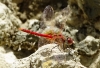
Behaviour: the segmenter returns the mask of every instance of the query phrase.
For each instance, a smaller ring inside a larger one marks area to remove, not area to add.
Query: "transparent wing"
[[[46,20],[51,20],[54,15],[54,11],[52,7],[50,5],[46,6],[46,7],[43,12],[42,18],[45,22],[45,20],[48,21]]]

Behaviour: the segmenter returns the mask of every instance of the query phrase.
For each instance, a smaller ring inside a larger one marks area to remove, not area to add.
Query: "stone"
[[[86,55],[90,55],[91,56],[95,54],[96,54],[99,49],[100,45],[99,47],[100,44],[99,39],[96,39],[92,36],[87,36],[83,41],[79,42],[79,45],[77,47],[80,53],[84,55],[85,54]]]

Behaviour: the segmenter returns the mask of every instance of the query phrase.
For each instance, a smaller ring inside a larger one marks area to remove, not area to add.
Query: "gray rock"
[[[55,68],[63,68],[61,67],[67,68],[65,67],[70,68],[76,68],[80,67],[83,68],[87,68],[83,66],[79,61],[79,57],[77,55],[76,51],[72,49],[70,49],[68,48],[66,52],[63,52],[57,44],[48,44],[46,45],[45,45],[39,48],[36,52],[25,58],[17,59],[13,53],[14,52],[9,51],[11,52],[4,53],[0,53],[0,62],[2,62],[2,64],[0,64],[0,67],[5,68],[43,68],[47,67],[47,68],[49,67],[52,68],[50,67]],[[8,56],[10,57],[7,57]]]
[[[91,36],[87,36],[83,41],[79,42],[79,45],[77,47],[79,51],[79,53],[88,55],[92,55],[96,54],[99,49],[100,45],[99,47],[100,43],[99,41],[100,41],[99,39],[95,39],[95,38]]]
[[[45,45],[39,48],[34,54],[30,56],[31,58],[31,64],[33,68],[35,67],[38,68],[44,67],[43,68],[47,67],[48,68],[48,67],[52,68],[50,67],[55,68],[60,68],[64,67],[65,68],[65,67],[70,68],[70,67],[75,68],[80,67],[85,68],[84,65],[83,67],[79,61],[79,58],[75,56],[78,56],[76,55],[74,50],[72,49],[68,49],[68,51],[67,52],[63,52],[59,47],[57,44],[48,44],[46,45]]]

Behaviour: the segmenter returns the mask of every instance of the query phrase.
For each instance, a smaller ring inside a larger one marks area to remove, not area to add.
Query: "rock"
[[[13,62],[15,62],[16,58],[13,52],[10,50],[7,49],[5,50],[4,46],[0,46],[0,68],[14,68]],[[6,51],[8,50],[8,52]],[[2,51],[1,52],[1,50],[2,50]]]
[[[81,64],[79,61],[78,56],[76,59],[76,55],[74,50],[72,49],[68,49],[68,51],[66,52],[62,52],[64,51],[60,50],[58,45],[56,44],[48,44],[46,45],[45,45],[39,48],[34,54],[30,56],[31,58],[31,66],[34,67],[38,68],[41,67],[39,68],[43,67],[43,68],[47,67],[52,68],[50,67],[55,68],[60,68],[64,67],[64,68],[66,67],[71,68],[69,67],[75,68],[79,67],[86,68],[82,65]]]
[[[50,67],[55,68],[60,68],[64,67],[64,68],[66,67],[71,68],[69,67],[76,68],[80,67],[83,68],[87,68],[83,66],[79,61],[79,57],[77,56],[77,52],[74,50],[70,48],[68,48],[66,52],[63,52],[63,50],[59,48],[60,47],[56,44],[48,44],[46,45],[45,45],[39,48],[36,52],[25,58],[17,59],[16,58],[13,53],[14,52],[10,52],[12,51],[2,54],[4,53],[0,53],[0,62],[2,62],[2,64],[0,64],[0,67],[5,68],[25,68],[23,67],[30,68],[43,68],[48,67],[52,68]],[[10,57],[7,57],[8,56]]]
[[[0,68],[67,68],[98,68],[100,67],[99,62],[100,64],[100,57],[99,59],[100,53],[99,54],[100,45],[100,35],[99,18],[98,16],[100,15],[99,10],[100,7],[99,6],[100,1],[98,0],[73,0],[69,0],[68,5],[66,0],[59,1],[61,0],[33,0],[19,0],[0,0],[1,4],[0,2],[0,37]],[[51,39],[40,37],[23,32],[19,30],[20,26],[21,28],[25,28],[39,33],[48,34],[52,34],[55,36],[53,37],[55,38]],[[72,38],[74,48],[73,46],[71,49],[71,46],[68,47],[68,37]],[[55,34],[60,34],[64,35],[65,39],[65,40],[62,41],[61,37],[56,36]],[[41,13],[45,7],[47,7],[46,8],[42,14]],[[45,20],[41,20],[40,17],[45,18]],[[41,47],[38,48],[38,43]],[[51,5],[53,7],[51,7],[47,5]],[[42,15],[43,13],[44,17],[40,15]],[[12,1],[14,2],[16,3],[12,3]],[[37,19],[34,18],[38,17],[37,18]],[[91,21],[89,20],[92,19]]]
[[[13,64],[12,62],[12,66],[15,66],[12,68],[25,68],[23,67],[27,68],[31,68],[31,67],[30,63],[31,65],[30,61],[31,61],[29,57],[21,59],[17,59]]]
[[[99,38],[100,37],[99,33],[100,32],[96,30],[93,25],[84,24],[83,26],[79,28],[78,32],[76,33],[76,37],[78,41],[82,41],[84,39],[89,35],[94,36],[92,37]]]
[[[28,28],[34,31],[38,31],[40,28],[40,24],[39,20],[35,19],[31,19],[27,21],[28,25]]]
[[[83,41],[79,42],[79,45],[77,47],[79,51],[79,53],[85,55],[83,54],[88,55],[90,55],[91,56],[95,54],[96,54],[99,49],[100,45],[99,47],[100,44],[99,39],[95,39],[95,38],[91,36],[87,36]]]
[[[74,6],[75,8],[75,4],[79,9],[81,9],[85,18],[89,17],[87,18],[92,19],[94,19],[99,16],[100,16],[99,10],[100,12],[100,10],[97,9],[100,9],[100,4],[99,6],[100,2],[99,0],[91,0],[91,2],[88,0],[69,0],[68,3],[69,5],[73,7]],[[98,10],[98,11],[97,12],[97,10]],[[90,11],[91,11],[91,12],[90,13]]]
[[[79,8],[74,7],[70,7],[70,5],[68,5],[66,9],[63,11],[65,11],[69,14],[66,14],[66,24],[73,27],[74,26],[75,27],[79,27],[84,21],[84,19],[82,15],[78,9]],[[80,18],[80,19],[79,20],[79,18]]]
[[[3,46],[0,46],[0,53],[6,53],[6,52]]]
[[[2,20],[8,17],[9,17],[9,15],[11,12],[9,8],[7,7],[5,7],[7,6],[1,3],[0,4],[0,9],[1,7],[0,12],[0,19],[2,19]]]
[[[91,65],[87,68],[99,68],[100,67],[99,62],[100,64],[100,50],[99,53],[95,55],[93,59],[92,58],[92,62]]]
[[[22,0],[24,1],[21,0],[21,1],[21,3],[18,3],[19,1],[13,0],[17,2],[21,11],[22,13],[25,12],[26,12],[26,14],[27,18],[31,18],[36,17],[36,16],[38,12],[42,12],[45,7],[45,6],[50,5],[52,5],[57,11],[58,7],[60,10],[60,8],[64,8],[67,4],[67,1],[65,0],[61,0],[63,1],[58,0],[52,1],[54,0],[47,0],[49,1],[45,0],[33,0],[35,1],[31,0],[30,1],[26,0]],[[62,5],[58,6],[59,2],[61,4]],[[55,4],[55,5],[54,6],[54,4]],[[26,5],[27,5],[27,6],[26,7]],[[33,14],[33,12],[34,12],[34,13]]]
[[[19,26],[20,26],[21,22],[18,18],[15,17],[8,7],[1,3],[0,2],[1,7],[0,5],[1,9],[0,10],[3,10],[1,11],[0,12],[0,16],[1,14],[0,21],[0,31],[1,39],[0,40],[5,40],[0,42],[2,43],[0,45],[7,45],[11,42],[8,41],[10,41],[9,37],[15,32],[13,31],[16,31]],[[5,44],[5,42],[6,42],[6,43]]]
[[[100,31],[100,21],[98,21],[94,23],[94,27],[98,30]]]
[[[23,0],[13,0],[11,1],[18,4],[23,2]]]
[[[4,56],[5,55],[0,53],[0,67],[3,68],[11,68],[12,67],[10,63],[7,63],[4,57]]]
[[[19,28],[22,24],[23,23],[19,20],[20,19],[16,17],[13,13],[8,7],[1,3],[0,2],[1,7],[0,5],[1,8],[0,11],[1,9],[0,14],[0,36],[1,34],[0,39],[0,43],[1,41],[0,45],[8,45],[6,46],[11,47],[15,50],[19,50],[24,49],[31,50],[33,47],[33,50],[34,50],[33,46],[34,47],[35,44],[37,40],[35,39],[39,39],[38,38],[27,34],[18,30]],[[28,27],[29,28],[33,27],[35,24],[34,22],[36,21],[37,22],[36,20],[30,20],[28,24],[29,24]],[[33,28],[35,29],[36,32],[39,27],[39,26],[38,26]],[[39,23],[37,24],[39,25]]]

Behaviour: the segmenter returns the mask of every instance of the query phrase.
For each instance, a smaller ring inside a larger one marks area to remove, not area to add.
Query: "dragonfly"
[[[44,37],[46,41],[47,40],[47,42],[49,41],[49,43],[56,43],[58,44],[61,45],[61,48],[63,48],[64,49],[64,47],[62,47],[62,45],[63,43],[67,43],[68,46],[73,45],[74,42],[73,42],[73,39],[69,37],[65,37],[61,32],[60,33],[57,33],[52,31],[47,31],[47,32],[45,31],[45,27],[44,30],[46,33],[39,33],[29,30],[28,29],[20,28],[21,31],[31,34],[36,36]],[[46,26],[49,26],[46,24],[45,23],[48,23],[47,21],[49,21],[52,20],[53,15],[54,16],[54,11],[53,8],[50,5],[46,6],[46,8],[44,9],[42,17],[44,22],[46,22],[44,23]],[[51,26],[56,27],[55,25],[51,25]],[[43,38],[43,43],[45,43]],[[51,32],[51,33],[47,33],[47,32]],[[50,23],[52,23],[51,21]],[[40,45],[42,45],[40,44]],[[42,24],[43,25],[43,24]],[[52,28],[52,27],[51,28]],[[59,29],[59,28],[58,28]],[[52,32],[53,32],[53,33]]]
[[[55,35],[48,34],[44,34],[35,32],[27,29],[20,28],[18,29],[24,32],[29,33],[29,34],[38,36],[46,38],[46,39],[54,42],[55,41],[58,39],[62,40],[62,43],[66,43],[70,46],[71,44],[72,46],[74,42],[72,38],[68,37],[67,38],[61,34],[53,34]],[[59,41],[58,40],[58,42],[59,42]]]

